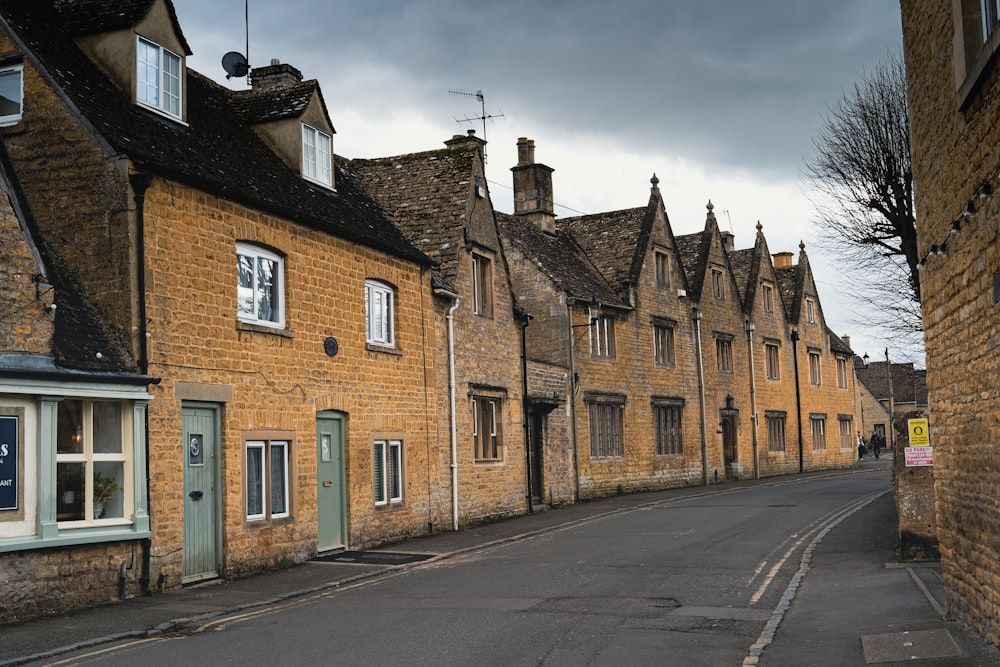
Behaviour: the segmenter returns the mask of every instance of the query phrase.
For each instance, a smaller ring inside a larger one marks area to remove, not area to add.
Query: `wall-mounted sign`
[[[929,434],[929,424],[926,418],[908,419],[909,439],[909,445],[912,447],[930,447]]]
[[[18,511],[18,475],[19,467],[18,463],[19,423],[19,417],[14,415],[0,415],[0,511]]]
[[[927,446],[922,446],[918,447],[905,447],[904,452],[905,466],[910,467],[933,466],[933,447]]]

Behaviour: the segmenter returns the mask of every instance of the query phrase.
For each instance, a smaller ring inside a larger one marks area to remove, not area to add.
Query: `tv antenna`
[[[225,54],[222,59],[222,65],[226,73],[226,80],[234,77],[239,78],[246,77],[250,72],[250,67],[248,59],[249,51],[249,0],[245,0],[245,34],[246,44],[245,48],[246,56],[236,51],[231,51]]]
[[[483,130],[482,140],[486,142],[486,120],[505,117],[501,109],[496,114],[487,114],[485,110],[485,99],[482,90],[477,90],[473,92],[454,90],[449,90],[450,94],[469,97],[474,97],[480,102],[481,108],[480,116],[474,117],[455,118],[456,122],[461,123],[478,121],[482,122]],[[483,151],[484,165],[486,161],[486,150],[484,146]]]

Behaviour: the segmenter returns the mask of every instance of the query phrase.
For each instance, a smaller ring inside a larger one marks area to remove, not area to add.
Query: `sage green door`
[[[182,410],[184,475],[183,492],[184,509],[183,522],[184,532],[183,555],[183,583],[218,577],[221,570],[221,543],[218,490],[218,409],[184,406]]]
[[[321,551],[347,547],[346,531],[346,509],[344,443],[344,424],[343,415],[331,412],[322,412],[317,416],[317,491],[318,537],[317,549]]]

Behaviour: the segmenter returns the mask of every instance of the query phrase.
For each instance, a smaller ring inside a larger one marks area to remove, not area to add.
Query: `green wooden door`
[[[217,490],[218,466],[218,413],[216,409],[183,407],[184,509],[183,583],[218,577],[221,570],[221,536],[219,530],[219,500]]]
[[[346,506],[343,416],[335,413],[323,412],[317,417],[317,478],[318,550],[321,551],[346,547]]]

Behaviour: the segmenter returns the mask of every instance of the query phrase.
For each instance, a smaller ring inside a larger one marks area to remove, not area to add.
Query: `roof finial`
[[[759,232],[763,231],[762,230],[762,225],[760,221],[758,219],[756,226],[756,230]]]
[[[650,180],[653,189],[658,189],[659,180],[655,173],[655,171]]]
[[[804,241],[801,241],[800,239],[799,249],[800,247],[800,252],[805,250],[805,246]]]
[[[709,200],[706,206],[708,212],[707,215],[707,220],[715,220],[714,210],[714,206],[711,200]]]

